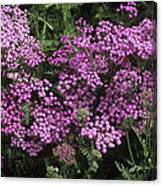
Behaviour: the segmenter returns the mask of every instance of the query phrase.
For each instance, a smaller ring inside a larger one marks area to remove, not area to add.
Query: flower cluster
[[[27,152],[31,155],[35,155],[42,150],[44,145],[51,143],[57,143],[61,142],[64,137],[69,133],[68,125],[70,124],[70,119],[71,114],[66,111],[61,104],[58,99],[50,89],[52,85],[47,79],[42,80],[36,79],[27,74],[22,73],[22,79],[15,84],[10,85],[9,90],[2,93],[2,133],[7,135],[11,135],[11,145],[18,147]]]
[[[91,25],[90,27],[82,18],[76,23],[78,24],[77,28],[79,33],[80,33],[78,36],[74,37],[73,42],[77,47],[82,49],[84,50],[88,50],[88,53],[92,54],[95,53],[107,53],[107,57],[106,60],[112,61],[116,63],[120,64],[125,61],[125,59],[131,55],[134,55],[139,57],[143,59],[148,59],[155,51],[154,28],[155,30],[154,22],[146,18],[140,23],[137,26],[127,27],[121,25],[117,25],[112,23],[108,21],[100,21],[96,27],[94,29]],[[83,31],[83,25],[85,25]]]
[[[77,75],[79,76],[88,83],[88,85],[92,87],[94,90],[97,86],[101,86],[102,84],[101,80],[99,76],[100,72],[102,74],[108,71],[108,66],[103,58],[99,55],[95,55],[94,58],[94,63],[91,63],[91,56],[87,57],[87,52],[89,51],[81,51],[75,52],[74,50],[74,46],[71,45],[73,44],[69,44],[65,46],[65,47],[58,50],[53,53],[51,57],[48,58],[49,62],[52,64],[60,65],[61,64],[68,64],[68,68],[76,72]]]
[[[3,6],[1,9],[1,15],[2,19],[1,28],[2,28],[1,33],[1,48],[2,54],[1,63],[2,67],[3,67],[9,71],[18,69],[21,65],[21,63],[24,63],[33,68],[41,63],[45,57],[45,56],[41,50],[41,49],[37,40],[32,36],[30,34],[27,17],[26,13],[16,6]]]
[[[66,68],[67,69],[60,74],[57,88],[63,96],[64,100],[64,104],[72,110],[73,123],[78,126],[81,126],[81,135],[95,141],[96,148],[103,153],[107,153],[108,149],[113,148],[117,145],[121,145],[121,139],[124,135],[124,131],[120,127],[125,120],[129,118],[133,119],[138,127],[142,127],[145,122],[145,118],[147,114],[147,110],[143,103],[143,95],[147,92],[147,99],[149,104],[151,105],[153,100],[153,80],[152,73],[148,71],[142,72],[139,68],[133,67],[128,59],[129,55],[136,55],[143,59],[148,59],[155,51],[155,43],[153,35],[154,27],[154,23],[148,19],[143,20],[138,26],[128,27],[113,24],[108,21],[102,21],[95,27],[89,26],[86,21],[81,18],[77,22],[77,27],[79,34],[70,41],[65,37],[63,43],[70,45],[74,50],[66,59]],[[53,60],[58,57],[54,55],[49,59]],[[115,73],[111,74],[111,69],[112,67]],[[109,76],[113,77],[108,81]],[[84,115],[84,118],[80,117],[80,115]],[[63,61],[59,62],[59,66]]]
[[[66,72],[62,72],[59,77],[59,80],[57,88],[63,96],[64,98],[64,104],[66,105],[74,111],[81,108],[90,109],[93,107],[96,97],[94,93],[92,88],[88,85],[86,83],[82,77],[72,73]],[[90,101],[87,101],[88,100]]]
[[[81,136],[85,136],[89,138],[89,139],[93,139],[95,142],[96,148],[104,154],[107,153],[108,149],[115,148],[116,145],[120,145],[121,143],[121,138],[123,137],[124,133],[122,130],[118,129],[115,128],[109,121],[108,115],[105,114],[105,115],[98,116],[100,115],[92,116],[87,118],[86,126],[81,129]]]
[[[60,63],[65,64],[67,63],[69,55],[71,54],[71,56],[74,52],[74,49],[73,48],[70,44],[66,43],[65,44],[62,48],[61,48],[54,52],[53,51],[52,57],[51,55],[48,59],[51,64],[55,65],[59,65]]]
[[[123,12],[121,13],[128,12],[129,13],[128,17],[131,19],[138,16],[138,11],[136,7],[136,2],[128,2],[126,5],[120,4],[119,8],[115,9],[118,11],[116,12]]]
[[[59,160],[64,162],[68,165],[71,165],[75,163],[75,159],[76,151],[71,145],[64,143],[60,145],[59,145],[55,148],[53,149],[53,153],[54,155],[59,157]]]
[[[124,4],[120,4],[119,8],[117,8],[117,12],[123,12],[121,13],[128,12],[129,13],[128,17],[131,19],[138,16],[138,11],[136,7],[136,2],[127,2],[127,3],[125,6]]]
[[[51,64],[57,65],[66,64],[70,69],[75,70],[78,75],[80,76],[94,89],[99,86],[103,85],[101,78],[104,75],[109,71],[109,63],[112,62],[116,65],[117,64],[121,64],[125,65],[125,62],[129,56],[134,55],[141,58],[146,60],[155,52],[156,48],[154,37],[154,33],[155,27],[154,22],[146,18],[139,25],[130,27],[126,27],[121,25],[116,25],[108,21],[100,21],[95,27],[91,26],[81,17],[76,23],[77,24],[76,28],[77,28],[79,34],[69,41],[67,37],[62,38],[61,40],[64,46],[53,53],[48,59]]]
[[[101,101],[99,107],[96,109],[100,112],[104,114],[108,113],[110,122],[118,124],[122,123],[123,119],[129,117],[134,118],[132,119],[137,120],[142,117],[143,112],[144,112],[141,98],[141,94],[145,91],[147,92],[149,91],[153,92],[153,80],[150,72],[145,72],[142,74],[138,73],[139,69],[129,70],[130,69],[125,69],[117,72],[113,78],[112,82],[110,84],[106,89],[106,96],[102,97],[101,96]],[[146,78],[148,75],[147,82],[143,82],[143,78]],[[143,90],[144,88],[145,86],[145,90]],[[146,83],[146,85],[143,84]]]
[[[152,101],[153,95],[153,78],[150,72],[148,71],[141,73],[139,69],[124,69],[117,71],[113,78],[112,82],[108,85],[105,86],[105,95],[100,97],[100,102],[96,110],[98,115],[89,118],[86,124],[86,127],[82,128],[81,134],[91,139],[95,139],[96,146],[98,150],[100,150],[104,153],[106,153],[108,148],[112,148],[115,147],[115,143],[117,144],[121,144],[121,140],[120,138],[124,135],[123,131],[117,129],[119,125],[121,125],[126,119],[131,118],[135,121],[137,126],[141,127],[145,125],[145,118],[147,115],[147,110],[143,103],[143,93],[147,92],[149,96],[145,97],[147,103],[151,105],[153,100]]]

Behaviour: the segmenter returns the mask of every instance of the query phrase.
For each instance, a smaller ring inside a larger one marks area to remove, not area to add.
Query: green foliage
[[[75,32],[75,20],[73,15],[77,13],[79,8],[80,8],[81,4],[52,4],[48,5],[32,5],[32,6],[29,10],[29,22],[31,30],[31,31],[36,37],[40,42],[42,47],[43,51],[48,53],[52,51],[56,50],[60,43],[60,36],[64,34],[71,36],[73,36]]]
[[[78,165],[77,165],[84,178],[88,178],[89,179],[93,178],[95,174],[96,174],[99,167],[99,162],[100,162],[102,158],[102,154],[97,150],[95,148],[93,143],[92,143],[88,145],[87,146],[87,142],[83,140],[80,146],[79,150],[80,156],[82,160],[80,160],[82,161],[77,161]],[[80,162],[83,164],[81,166]]]
[[[77,114],[77,118],[81,125],[85,125],[84,124],[89,113],[88,110],[87,110],[83,108],[82,108],[80,109],[79,109]]]
[[[56,5],[56,8],[62,12],[63,21],[62,19],[64,26],[64,32],[62,32],[66,35],[73,36],[73,35],[75,31],[75,20],[73,18],[72,11],[78,11],[80,6],[82,5],[80,4],[59,4],[61,5]]]
[[[47,170],[46,177],[51,178],[57,178],[58,179],[63,178],[62,175],[59,175],[59,169],[57,167],[49,166],[48,165]]]
[[[29,126],[30,122],[30,109],[28,104],[26,103],[24,103],[22,107],[22,112],[23,110],[24,115],[21,122],[22,122],[22,125],[27,126]]]
[[[8,144],[6,143],[10,144],[9,143],[3,136],[2,150],[3,162],[3,167],[1,171],[2,172],[2,176],[15,177],[44,177],[45,173],[45,166],[42,158],[40,157],[35,158],[30,157],[25,153],[18,149],[10,147],[9,145],[5,145],[5,143]]]
[[[126,137],[128,146],[128,150],[130,155],[130,159],[129,161],[128,159],[126,163],[120,163],[116,161],[115,164],[119,172],[121,172],[121,178],[131,180],[148,180],[148,179],[152,180],[156,178],[156,171],[155,173],[156,167],[156,143],[155,132],[153,126],[152,120],[149,118],[147,121],[144,131],[140,131],[136,128],[134,126],[130,126],[131,130],[136,135],[132,137],[136,137],[133,143],[130,143],[130,137],[126,131]],[[139,145],[139,146],[132,148],[131,144],[135,144],[136,143],[140,144]],[[135,153],[136,151],[137,152],[139,153]],[[135,155],[135,154],[136,154],[136,158]]]

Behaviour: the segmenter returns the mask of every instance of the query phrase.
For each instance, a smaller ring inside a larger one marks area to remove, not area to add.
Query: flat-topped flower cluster
[[[14,70],[19,68],[21,67],[21,63],[24,63],[33,68],[40,64],[44,60],[45,56],[41,50],[39,43],[34,37],[30,35],[30,30],[28,25],[28,21],[26,12],[22,11],[19,7],[15,6],[3,6],[1,9],[1,18],[2,16],[1,25],[1,46],[3,55],[2,56],[1,60],[1,64],[3,68],[6,68],[6,71]]]

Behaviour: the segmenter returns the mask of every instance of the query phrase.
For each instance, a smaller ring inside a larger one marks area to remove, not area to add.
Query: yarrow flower
[[[33,68],[40,64],[44,60],[45,56],[43,52],[41,50],[40,46],[38,42],[34,37],[30,35],[30,29],[29,29],[27,17],[26,12],[22,11],[18,6],[2,6],[1,11],[1,15],[2,19],[1,24],[1,47],[2,55],[1,60],[2,70],[4,69],[8,71],[16,70],[16,69],[20,68],[22,62]]]
[[[119,7],[118,9],[117,7],[117,12],[124,12],[122,13],[127,12],[129,13],[128,17],[131,19],[138,16],[138,11],[136,7],[136,2],[127,2],[126,5],[125,5],[121,3]]]
[[[71,113],[65,110],[53,92],[50,92],[51,84],[47,79],[42,80],[36,79],[27,74],[22,74],[22,78],[20,82],[10,85],[9,90],[4,91],[2,94],[2,133],[7,135],[11,135],[11,145],[18,147],[27,152],[31,155],[34,156],[43,149],[44,145],[51,143],[57,143],[61,142],[64,137],[70,132],[68,126],[70,123],[70,119]]]
[[[150,105],[153,103],[153,80],[152,73],[148,71],[143,72],[138,68],[132,67],[131,62],[127,59],[131,55],[135,55],[143,59],[148,59],[155,51],[155,43],[153,35],[154,27],[154,23],[148,19],[143,20],[138,26],[126,27],[119,25],[115,25],[108,21],[100,21],[96,27],[89,26],[86,21],[81,18],[77,22],[77,27],[79,34],[70,41],[66,42],[75,50],[66,57],[66,63],[62,62],[66,65],[66,70],[60,74],[57,88],[64,97],[64,104],[72,110],[73,121],[76,125],[81,127],[81,135],[95,141],[97,149],[103,153],[107,153],[111,149],[121,144],[122,137],[125,135],[124,130],[120,127],[127,118],[133,118],[136,124],[136,127],[142,127],[145,122],[145,116],[148,110],[143,105],[143,100],[142,96],[145,92],[149,92],[148,100]],[[79,115],[80,111],[85,111],[86,115],[82,124]],[[57,59],[57,54],[55,57],[55,51],[50,59],[51,61]],[[114,69],[114,75],[109,69],[113,67]],[[62,61],[61,60],[57,65],[61,65]],[[112,77],[109,81],[110,75]],[[63,52],[63,57],[65,56]]]
[[[145,117],[147,114],[147,108],[143,104],[143,98],[142,96],[144,92],[150,92],[149,96],[145,98],[148,104],[152,106],[153,98],[153,77],[149,71],[141,72],[140,73],[140,69],[126,69],[122,70],[119,70],[115,75],[110,85],[106,85],[105,90],[105,95],[100,97],[100,102],[96,110],[99,115],[92,115],[92,117],[89,117],[84,127],[82,128],[81,133],[82,136],[86,136],[90,139],[94,139],[96,144],[96,148],[105,154],[107,151],[107,149],[114,148],[116,143],[117,145],[121,144],[121,138],[125,133],[120,129],[119,125],[122,125],[124,121],[128,118],[132,118],[136,123],[136,127],[142,127],[142,125],[145,125]]]
[[[123,65],[127,65],[125,62],[129,56],[134,55],[141,58],[145,60],[155,53],[156,47],[154,36],[155,26],[154,22],[146,18],[139,25],[130,27],[125,27],[121,25],[116,25],[108,21],[100,21],[95,27],[91,26],[81,17],[76,23],[76,27],[78,31],[78,35],[71,39],[70,42],[66,37],[66,41],[62,48],[55,51],[48,59],[51,64],[56,65],[66,64],[71,70],[75,70],[77,74],[83,78],[87,83],[95,89],[99,86],[103,85],[101,78],[103,76],[109,71],[110,63],[112,62],[116,65],[118,64]]]
[[[18,73],[16,69],[21,68],[21,62],[33,68],[40,64],[44,60],[44,55],[41,51],[38,43],[30,34],[26,14],[16,6],[4,6],[2,9],[2,68],[8,68],[7,79],[17,80],[2,91],[2,133],[6,135],[10,136],[12,146],[19,148],[26,152],[31,156],[36,156],[49,144],[53,145],[55,154],[63,161],[68,164],[73,164],[76,151],[71,145],[63,143],[72,132],[79,138],[81,137],[93,141],[97,150],[104,154],[122,143],[122,137],[126,134],[122,127],[125,120],[132,118],[137,128],[144,128],[148,111],[147,107],[153,105],[153,91],[154,85],[152,72],[148,70],[142,70],[134,66],[129,57],[133,55],[141,59],[147,60],[155,53],[156,47],[154,38],[155,22],[146,18],[142,22],[135,26],[127,27],[102,20],[95,26],[91,26],[82,18],[76,22],[76,26],[78,33],[75,37],[71,38],[64,36],[61,37],[62,46],[51,55],[48,60],[52,68],[63,65],[63,69],[58,76],[57,82],[54,86],[48,79],[41,79],[33,77],[24,70]],[[59,92],[60,96],[56,93]]]
[[[75,159],[76,151],[71,145],[64,143],[60,145],[59,145],[55,148],[53,150],[53,154],[56,156],[58,156],[59,160],[64,162],[68,165],[71,165],[75,163],[76,161]]]

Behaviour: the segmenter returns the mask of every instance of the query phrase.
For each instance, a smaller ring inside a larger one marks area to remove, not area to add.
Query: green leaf
[[[50,29],[53,31],[54,29],[52,25],[44,19],[42,17],[38,17],[38,21],[39,20],[45,23],[48,27]]]

